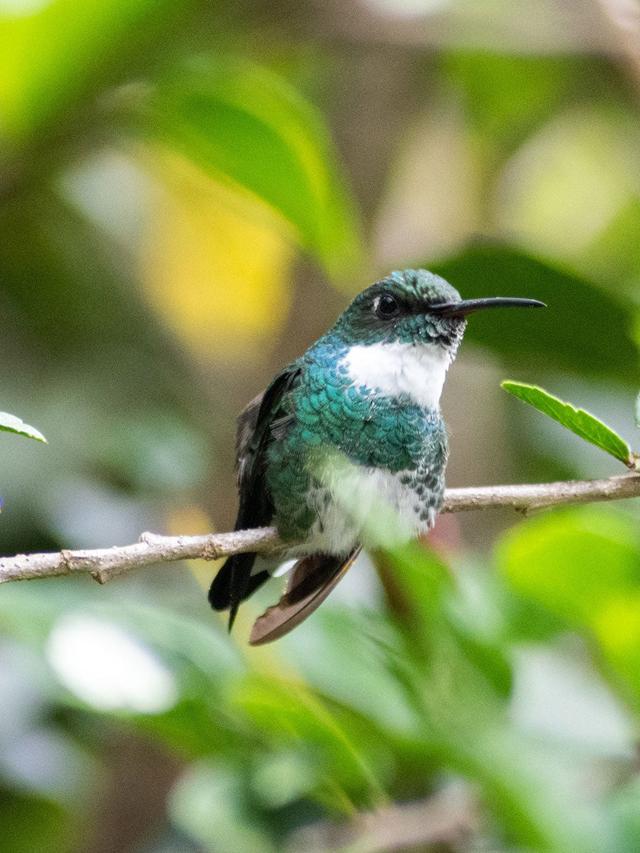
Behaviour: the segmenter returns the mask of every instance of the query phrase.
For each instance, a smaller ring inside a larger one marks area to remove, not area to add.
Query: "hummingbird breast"
[[[435,353],[421,354],[421,364],[440,372],[422,396],[408,393],[417,368],[396,350],[388,354],[397,364],[377,373],[374,366],[384,353],[374,352],[367,368],[365,357],[351,348],[321,341],[300,359],[301,379],[288,400],[288,427],[271,445],[268,453],[266,475],[275,510],[274,520],[283,538],[305,542],[290,553],[320,552],[345,555],[357,545],[382,515],[394,522],[384,525],[390,538],[381,545],[409,539],[431,528],[442,502],[447,451],[446,431],[434,396],[437,384],[440,389],[447,366],[434,362]],[[401,384],[392,384],[398,375]]]
[[[451,352],[434,343],[404,343],[398,341],[351,346],[343,358],[349,376],[356,387],[374,388],[379,393],[396,398],[405,394],[420,407],[429,410],[438,410],[446,374],[452,358]]]

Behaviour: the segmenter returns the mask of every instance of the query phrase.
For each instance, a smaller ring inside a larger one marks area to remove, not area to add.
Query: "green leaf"
[[[576,409],[573,405],[558,398],[538,386],[512,381],[502,381],[501,388],[550,417],[586,441],[591,443],[613,456],[631,468],[635,467],[633,454],[627,442],[602,421],[583,409]]]
[[[21,435],[47,444],[47,441],[43,434],[33,427],[25,423],[18,417],[5,412],[0,412],[0,431],[3,431]]]
[[[322,117],[300,94],[285,81],[264,69],[244,62],[202,62],[176,74],[159,87],[140,111],[138,129],[149,139],[160,142],[187,157],[213,177],[251,194],[266,203],[293,228],[298,241],[317,257],[331,276],[341,276],[361,262],[362,252],[356,216],[337,164],[337,158]]]

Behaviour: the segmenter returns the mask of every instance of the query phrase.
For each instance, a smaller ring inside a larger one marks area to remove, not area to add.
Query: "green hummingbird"
[[[256,621],[249,641],[255,645],[282,637],[314,611],[345,574],[359,552],[375,507],[384,506],[397,520],[400,540],[422,535],[432,527],[443,501],[448,443],[439,403],[446,374],[457,352],[470,313],[498,307],[545,307],[538,300],[502,297],[466,300],[445,279],[423,269],[393,272],[358,294],[332,327],[301,356],[278,373],[265,391],[251,402],[238,418],[236,455],[239,502],[235,530],[275,525],[285,547],[276,555],[237,554],[228,558],[211,584],[209,600],[214,610],[230,610],[230,630],[240,604],[268,579],[283,560],[293,561],[285,594]]]

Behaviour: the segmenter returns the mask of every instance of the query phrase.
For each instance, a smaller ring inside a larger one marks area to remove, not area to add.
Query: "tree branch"
[[[326,853],[357,849],[358,853],[389,853],[411,849],[431,849],[432,845],[459,848],[480,825],[477,805],[468,787],[453,783],[425,800],[385,806],[374,812],[360,813],[346,823],[335,824],[324,821],[305,826],[295,831],[285,842],[285,850],[291,852],[303,850],[307,853]]]
[[[627,69],[637,88],[640,87],[640,8],[636,0],[597,0],[597,4],[603,14],[604,20],[610,31],[613,39],[617,44],[622,58],[626,65]]]
[[[0,583],[81,573],[89,574],[102,584],[117,576],[148,565],[190,559],[212,560],[242,552],[275,552],[282,546],[275,528],[260,528],[251,530],[193,536],[165,536],[143,532],[138,543],[101,549],[65,550],[55,553],[37,553],[0,558]],[[442,512],[448,513],[506,507],[525,513],[538,509],[567,504],[625,499],[640,496],[640,474],[634,473],[604,479],[581,481],[564,481],[541,484],[511,485],[450,489],[446,491]]]
[[[575,480],[538,484],[511,485],[453,489],[446,490],[445,504],[441,512],[456,512],[506,507],[525,513],[544,508],[566,504],[595,502],[624,499],[640,496],[640,474],[632,473],[604,479],[579,481]]]

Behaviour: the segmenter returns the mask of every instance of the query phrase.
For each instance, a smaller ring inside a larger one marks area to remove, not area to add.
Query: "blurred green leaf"
[[[140,354],[131,359],[133,371],[153,370],[156,378],[152,381],[147,378],[145,384],[161,384],[157,365],[149,366],[150,359],[141,355],[147,345],[153,346],[154,360],[167,355],[166,339],[159,327],[148,322],[148,309],[125,270],[114,267],[112,254],[99,231],[55,194],[46,190],[41,193],[21,194],[6,200],[0,207],[0,228],[4,236],[0,249],[0,276],[16,318],[21,327],[51,353],[55,353],[55,365],[63,354],[85,352],[99,341],[101,354],[109,355],[122,345]],[[164,389],[159,396],[165,409],[166,402]],[[46,282],[46,286],[34,287],[33,282]]]
[[[504,311],[499,316],[470,318],[466,339],[485,346],[508,359],[510,366],[530,371],[532,366],[570,371],[581,376],[606,377],[616,382],[636,384],[638,373],[638,351],[632,333],[632,316],[628,307],[590,281],[505,245],[495,244],[479,244],[468,247],[460,254],[430,267],[457,287],[466,299],[494,295],[531,297],[546,302],[548,309],[540,312]],[[605,329],[616,329],[616,334],[608,334]]]
[[[613,430],[603,422],[585,410],[579,409],[544,390],[540,387],[514,381],[504,380],[500,386],[509,393],[543,413],[586,441],[591,443],[608,453],[629,467],[634,467],[633,454],[628,444]]]
[[[309,792],[315,781],[314,769],[309,760],[308,756],[304,756],[294,750],[287,750],[264,754],[258,758],[252,771],[251,778],[251,789],[262,805],[272,808],[280,808],[294,802]]]
[[[499,569],[516,591],[542,604],[573,627],[590,626],[594,615],[608,599],[640,591],[640,544],[635,522],[601,510],[587,509],[560,511],[521,523],[506,533],[497,545],[496,552]]]
[[[543,121],[553,113],[566,96],[579,72],[584,73],[584,64],[565,57],[531,56],[466,51],[451,53],[445,60],[445,73],[464,92],[464,107],[474,126],[480,133],[485,143],[500,149],[496,154],[503,158]],[[521,97],[526,88],[527,98]]]
[[[619,824],[620,837],[617,843],[618,849],[633,851],[640,849],[640,779],[639,775],[635,775],[620,788],[615,790],[609,799],[609,807],[613,817]]]
[[[0,431],[8,432],[21,435],[47,444],[47,441],[43,434],[35,428],[25,423],[18,417],[5,412],[0,412]]]
[[[259,825],[255,814],[246,813],[243,808],[244,802],[243,780],[238,767],[219,765],[213,765],[202,762],[189,767],[172,790],[169,800],[169,811],[172,821],[204,850],[216,851],[223,850],[235,853],[251,850],[269,853],[274,849],[267,835]]]
[[[202,61],[161,84],[141,113],[142,122],[138,126],[147,139],[159,141],[186,156],[215,178],[224,180],[264,201],[291,225],[299,242],[315,255],[332,276],[342,276],[361,262],[361,246],[354,208],[347,192],[327,130],[319,113],[283,80],[264,69],[247,63]]]
[[[175,16],[180,4],[151,0],[86,0],[80,5],[74,0],[53,0],[38,5],[26,14],[11,14],[11,4],[0,12],[0,112],[2,116],[2,133],[15,144],[33,136],[44,124],[53,123],[55,117],[81,96],[94,100],[96,87],[107,82],[117,82],[127,64],[117,65],[121,50],[125,48],[132,55],[140,51],[141,43],[150,41],[160,24]]]
[[[622,290],[621,284],[630,295],[634,295],[637,285],[637,277],[640,270],[640,242],[636,238],[640,230],[640,199],[634,195],[613,217],[586,250],[584,257],[580,259],[579,264],[586,274],[593,275],[608,283],[613,292]]]
[[[356,738],[359,727],[355,716],[348,715],[349,727],[341,723],[337,704],[331,708],[303,683],[264,677],[256,673],[247,678],[233,690],[232,704],[256,728],[262,739],[275,746],[291,743],[306,754],[312,756],[317,775],[315,794],[338,811],[350,811],[353,797],[363,806],[372,807],[384,799],[379,780],[371,763],[371,739],[365,738],[363,742]]]
[[[405,625],[401,613],[397,624],[404,637],[405,660],[414,668],[411,677],[414,690],[422,696],[423,742],[430,745],[439,763],[462,774],[480,785],[489,806],[518,849],[547,850],[596,850],[588,842],[583,820],[574,813],[569,821],[561,820],[568,804],[557,789],[551,797],[547,791],[551,779],[558,780],[566,771],[562,766],[534,765],[529,757],[539,750],[506,721],[504,699],[511,691],[511,662],[506,658],[501,640],[487,638],[473,620],[464,618],[463,608],[457,600],[460,593],[445,565],[436,557],[414,546],[397,552],[398,583],[404,588],[408,601],[415,606]]]
[[[400,606],[410,622],[415,621],[417,625],[428,626],[430,621],[441,608],[445,592],[451,588],[451,576],[448,566],[433,550],[429,550],[416,543],[396,549],[387,555],[396,579],[404,598]]]
[[[64,853],[70,850],[78,827],[73,824],[77,821],[69,813],[54,802],[17,792],[8,793],[0,789],[0,820],[2,824],[5,849],[15,853]]]
[[[523,523],[508,532],[497,546],[496,553],[499,570],[520,595],[544,606],[568,627],[586,632],[597,641],[604,660],[633,693],[637,704],[640,700],[640,537],[634,520],[606,511],[590,508],[560,512]]]
[[[304,645],[294,641],[287,644],[287,659],[294,661],[309,685],[331,701],[338,702],[361,715],[385,733],[386,738],[415,738],[421,727],[420,714],[399,688],[397,676],[389,674],[388,661],[393,649],[395,633],[384,618],[374,613],[359,613],[347,608],[334,609],[322,608],[306,633]],[[368,667],[361,667],[361,660],[368,660]],[[348,646],[350,653],[346,656],[344,651]],[[372,696],[376,697],[375,702],[370,701]]]
[[[165,495],[170,493],[175,494],[201,482],[207,471],[207,449],[201,437],[186,420],[178,417],[172,412],[153,410],[147,405],[147,410],[142,412],[132,411],[119,414],[115,423],[105,417],[102,424],[102,430],[91,437],[101,471],[116,483],[123,483],[141,493],[152,491]]]
[[[452,570],[436,552],[413,543],[385,556],[393,570],[393,583],[392,604],[402,628],[410,632],[412,650],[419,655],[437,652],[438,635],[447,636],[447,643],[451,643],[465,666],[469,664],[490,683],[491,689],[504,696],[509,694],[512,684],[511,668],[496,637],[492,637],[470,613],[471,607],[465,600],[460,583],[454,584]],[[393,660],[396,677],[402,679],[402,674]],[[476,616],[480,603],[476,599],[472,607]],[[392,661],[391,655],[387,652],[387,662]],[[384,577],[385,567],[383,563],[381,569]]]

